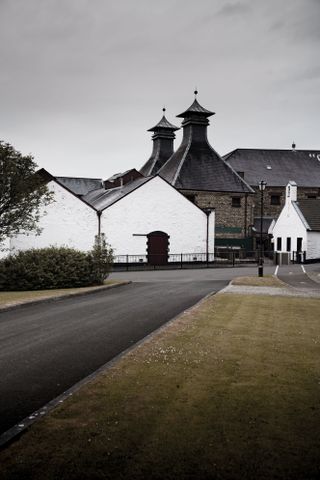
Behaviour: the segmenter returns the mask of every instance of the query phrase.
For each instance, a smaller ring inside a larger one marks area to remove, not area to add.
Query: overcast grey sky
[[[175,117],[193,102],[195,85],[199,91],[198,100],[205,107],[216,112],[209,128],[209,141],[221,155],[238,147],[289,148],[294,139],[298,148],[320,150],[320,0],[116,0],[0,0],[0,139],[9,142],[25,154],[32,153],[39,166],[56,175],[106,177],[133,167],[140,168],[150,155],[152,147],[150,132],[145,131],[160,120],[164,104],[167,108],[167,119],[180,127],[180,120]],[[181,135],[178,131],[175,147],[179,146]]]

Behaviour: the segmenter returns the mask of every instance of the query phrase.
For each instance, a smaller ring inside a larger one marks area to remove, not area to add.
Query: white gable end
[[[102,212],[101,221],[101,229],[106,235],[108,241],[114,249],[116,254],[145,255],[147,250],[147,239],[146,235],[154,231],[161,231],[169,235],[169,253],[206,253],[207,223],[207,217],[205,213],[193,204],[164,180],[157,176],[153,178]],[[214,252],[214,211],[209,218],[209,251]]]
[[[54,192],[54,202],[42,209],[42,214],[38,225],[42,230],[41,235],[29,234],[20,234],[11,239],[11,250],[24,250],[32,248],[44,248],[50,246],[66,246],[85,251],[92,248],[94,241],[94,237],[98,232],[98,221],[96,212],[91,208],[67,190],[54,181],[50,181],[48,185],[49,190]]]

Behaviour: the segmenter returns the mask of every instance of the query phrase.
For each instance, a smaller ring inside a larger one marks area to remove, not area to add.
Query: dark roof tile
[[[296,202],[295,202],[309,226],[312,231],[320,231],[320,199],[302,199]]]
[[[237,149],[222,157],[238,172],[244,172],[244,180],[252,186],[257,186],[261,180],[265,180],[268,186],[286,186],[290,180],[295,181],[299,187],[320,187],[320,150],[285,150],[263,149]]]

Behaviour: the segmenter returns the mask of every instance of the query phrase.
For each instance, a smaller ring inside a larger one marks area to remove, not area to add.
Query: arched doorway
[[[159,231],[155,231],[147,234],[147,253],[148,263],[152,265],[163,265],[168,263],[169,241],[169,236],[165,232]]]

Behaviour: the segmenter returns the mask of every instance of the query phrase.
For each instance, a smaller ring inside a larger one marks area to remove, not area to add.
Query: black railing
[[[167,269],[188,268],[207,268],[223,266],[235,266],[249,264],[258,264],[259,258],[259,250],[247,251],[243,249],[227,248],[217,247],[214,252],[204,253],[178,253],[165,255],[161,254],[153,254],[149,256],[145,254],[137,255],[115,255],[114,260],[113,269],[118,271],[123,270]],[[273,262],[274,251],[264,252],[264,262]]]

